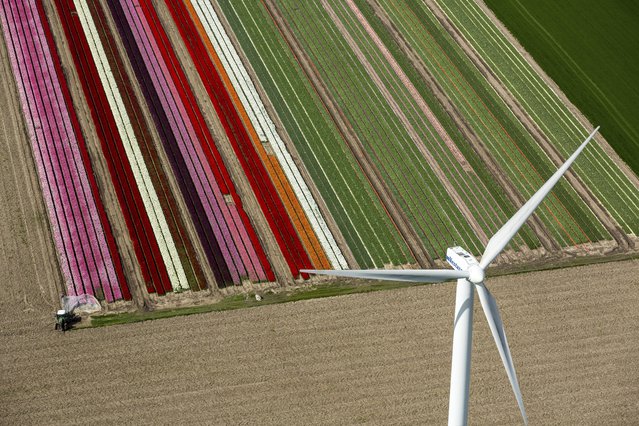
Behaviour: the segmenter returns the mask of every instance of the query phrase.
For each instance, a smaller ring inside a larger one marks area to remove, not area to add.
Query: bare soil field
[[[446,417],[455,284],[435,285],[315,300],[71,332],[64,335],[53,331],[52,309],[40,287],[25,280],[3,282],[4,292],[0,304],[0,417],[5,424],[83,423],[165,423],[288,424],[342,424],[363,423],[444,424]],[[639,414],[639,312],[636,307],[639,296],[639,260],[494,278],[489,284],[500,305],[531,424],[635,424]],[[518,410],[496,349],[482,313],[476,309],[470,415],[471,424],[519,424]],[[28,256],[29,247],[19,244],[18,256]]]

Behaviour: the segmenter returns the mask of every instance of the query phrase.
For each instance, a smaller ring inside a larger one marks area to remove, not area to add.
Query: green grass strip
[[[360,294],[433,284],[420,283],[410,284],[395,282],[388,282],[357,280],[339,281],[295,289],[276,292],[269,290],[260,293],[262,301],[257,301],[254,293],[240,294],[227,297],[216,303],[191,307],[178,308],[145,312],[132,312],[93,316],[89,324],[78,328],[112,326],[173,317],[250,308],[329,297],[333,297],[354,294]],[[635,259],[639,258],[639,253],[557,259],[553,261],[539,262],[534,264],[500,267],[488,269],[488,277],[519,274],[540,271]],[[490,287],[490,279],[486,282]]]

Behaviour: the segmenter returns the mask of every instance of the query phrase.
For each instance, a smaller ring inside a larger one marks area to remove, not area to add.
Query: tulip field
[[[479,256],[488,240],[590,133],[592,126],[548,81],[480,1],[322,0],[307,2],[292,0],[55,0],[51,2],[0,0],[0,19],[3,41],[20,107],[24,137],[16,142],[29,147],[65,294],[91,294],[104,301],[142,300],[171,293],[194,292],[262,283],[293,284],[310,279],[301,269],[342,269],[438,266],[448,246],[461,245]],[[502,255],[501,263],[534,261],[572,255],[634,251],[639,231],[639,179],[599,135]]]

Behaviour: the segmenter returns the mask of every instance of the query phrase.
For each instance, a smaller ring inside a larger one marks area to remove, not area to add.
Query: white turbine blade
[[[571,165],[577,157],[595,135],[599,128],[598,126],[581,145],[553,175],[519,210],[489,241],[480,262],[480,266],[484,269],[497,257],[546,196]]]
[[[304,273],[337,276],[337,277],[358,278],[394,281],[430,283],[440,282],[462,278],[467,278],[469,275],[467,271],[447,270],[440,270],[300,270]]]
[[[495,299],[483,283],[476,285],[476,287],[481,304],[505,368],[513,390],[520,410],[525,424],[527,424],[527,418],[520,389],[511,355],[502,322]]]

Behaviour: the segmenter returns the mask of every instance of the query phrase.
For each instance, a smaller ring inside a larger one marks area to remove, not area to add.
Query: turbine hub
[[[480,266],[476,265],[471,265],[468,270],[469,274],[468,280],[473,283],[475,284],[479,284],[483,282],[485,277],[485,275],[484,271]]]

